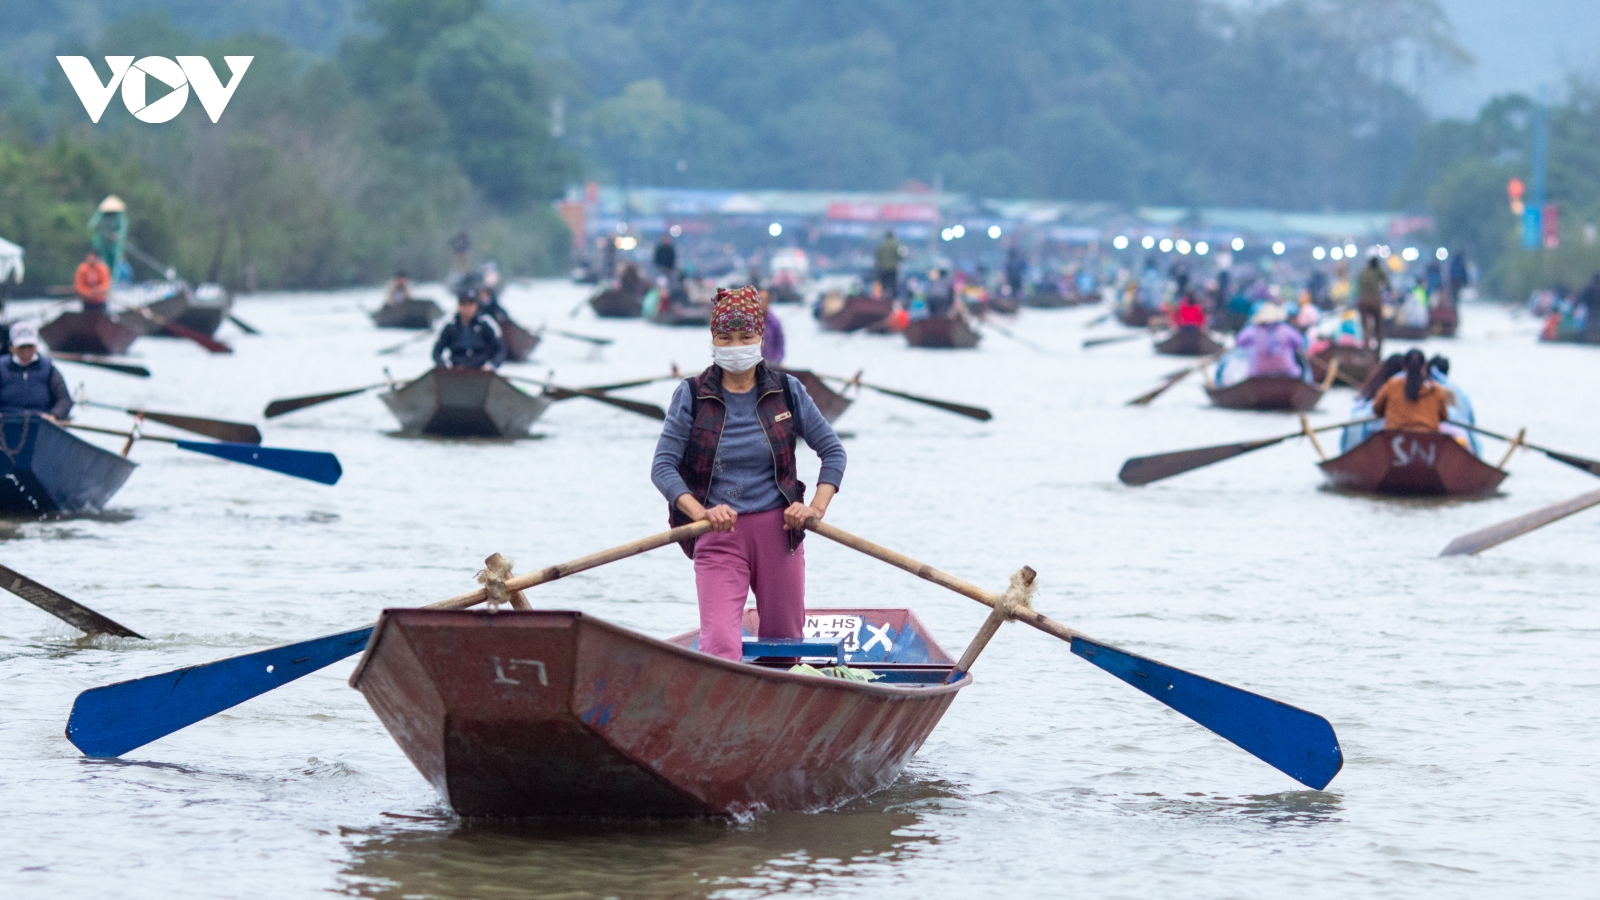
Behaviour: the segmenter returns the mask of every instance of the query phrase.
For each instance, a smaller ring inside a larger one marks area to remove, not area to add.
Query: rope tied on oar
[[[1032,612],[1032,598],[1036,590],[1036,571],[1025,565],[1012,574],[1008,587],[1001,595],[993,597],[991,612],[978,633],[969,644],[957,664],[948,677],[949,682],[954,683],[962,678],[1004,622],[1015,618],[1024,611]]]
[[[514,561],[505,557],[499,553],[494,553],[485,559],[485,567],[476,574],[476,581],[484,586],[490,612],[498,612],[501,604],[509,605],[513,609],[526,610],[530,607],[524,595],[519,591],[508,590],[506,583],[512,576]]]

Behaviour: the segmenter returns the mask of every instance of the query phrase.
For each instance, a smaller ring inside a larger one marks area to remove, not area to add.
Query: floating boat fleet
[[[958,659],[946,650],[911,609],[850,606],[808,608],[803,639],[761,639],[754,611],[746,611],[743,659],[735,662],[697,652],[697,631],[657,639],[577,610],[532,610],[524,592],[538,585],[671,544],[705,530],[701,522],[517,577],[499,554],[487,558],[478,590],[419,609],[383,609],[372,626],[84,691],[73,704],[66,735],[87,757],[117,757],[354,654],[361,654],[349,681],[424,778],[460,817],[741,818],[767,811],[829,809],[886,787],[899,777],[972,677],[972,666],[1004,621],[1020,621],[1069,643],[1070,652],[1202,725],[1306,786],[1321,790],[1344,763],[1334,728],[1319,715],[1092,640],[1032,609],[1033,570],[1020,569],[1003,594],[987,591],[814,519],[810,530],[984,604],[992,613]],[[1313,428],[1305,417],[1342,375],[1359,384],[1379,365],[1372,351],[1334,346],[1306,366],[1313,377],[1259,376],[1221,387],[1206,376],[1205,394],[1218,409],[1301,412],[1299,430],[1282,436],[1127,460],[1118,476],[1128,485],[1145,485],[1299,437],[1310,440],[1329,489],[1380,496],[1487,496],[1501,488],[1511,452],[1493,466],[1452,434],[1377,430],[1330,459],[1316,434],[1368,424],[1367,420]],[[6,416],[0,424],[0,514],[34,517],[101,510],[136,468],[127,451],[142,437],[332,485],[340,474],[333,455],[262,447],[234,423],[127,409],[137,420],[127,432],[88,428],[128,437],[120,456],[37,416]],[[406,382],[390,378],[366,387],[272,401],[265,418],[376,390],[406,437],[515,439],[524,436],[553,403],[582,397],[660,420],[661,408],[610,394],[660,377],[577,389],[485,370],[434,368]],[[791,367],[826,419],[833,423],[865,389],[986,421],[988,410]],[[64,352],[118,355],[144,333],[108,314],[68,314],[51,323]],[[232,304],[172,296],[154,302],[141,321],[180,336],[216,332]],[[608,285],[587,301],[600,318],[647,317],[661,325],[704,324],[693,305],[675,307]],[[138,635],[7,569],[11,591],[91,632]],[[902,328],[911,347],[974,348],[982,335],[965,316],[915,318]],[[1143,405],[1193,371],[1203,371],[1226,345],[1203,330],[1180,330],[1156,340],[1156,353],[1204,358],[1137,402]],[[818,316],[829,331],[888,330],[894,306],[859,295]],[[431,301],[408,301],[370,313],[376,327],[428,330],[441,312]],[[505,317],[500,323],[511,360],[527,360],[541,338]],[[226,439],[211,443],[143,435],[146,419]],[[1600,463],[1527,445],[1521,435],[1509,440],[1600,476]]]

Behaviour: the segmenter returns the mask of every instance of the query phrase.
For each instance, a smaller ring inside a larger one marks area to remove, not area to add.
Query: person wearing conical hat
[[[1236,346],[1248,352],[1250,377],[1273,375],[1302,376],[1305,370],[1300,361],[1300,355],[1307,345],[1304,335],[1286,321],[1287,316],[1283,308],[1276,303],[1265,302],[1255,311],[1250,324],[1240,331],[1235,340]]]
[[[806,520],[822,518],[840,485],[847,460],[844,448],[800,381],[762,362],[765,313],[759,290],[747,287],[717,291],[711,319],[712,365],[677,387],[653,458],[652,481],[668,502],[671,526],[709,520],[713,530],[684,544],[685,553],[693,559],[700,614],[699,650],[734,661],[742,659],[742,618],[748,594],[755,593],[761,638],[801,638],[805,619],[803,531]],[[821,457],[819,483],[809,503],[797,473],[796,446],[801,439]]]
[[[0,415],[41,415],[53,422],[66,419],[74,403],[63,377],[50,360],[38,351],[39,337],[37,327],[31,322],[24,321],[13,324],[9,331],[10,353],[0,357]]]

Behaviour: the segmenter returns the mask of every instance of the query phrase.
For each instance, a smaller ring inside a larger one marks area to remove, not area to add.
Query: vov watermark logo
[[[175,60],[158,56],[147,56],[137,60],[132,56],[105,56],[111,79],[103,84],[88,58],[81,56],[57,56],[58,61],[92,121],[98,123],[119,85],[124,105],[140,121],[153,124],[165,123],[176,117],[186,106],[192,88],[213,123],[218,122],[254,56],[224,56],[230,71],[230,81],[226,86],[221,83],[210,62],[203,56],[178,56]],[[147,85],[151,78],[171,89],[169,94],[147,103]]]

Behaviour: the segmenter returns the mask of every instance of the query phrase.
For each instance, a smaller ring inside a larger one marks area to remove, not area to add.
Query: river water
[[[851,462],[830,522],[996,590],[1024,563],[1039,571],[1041,611],[1112,644],[1321,713],[1338,729],[1347,765],[1326,791],[1310,791],[1070,653],[1059,641],[1017,624],[1004,628],[907,774],[890,790],[830,813],[761,815],[742,823],[465,825],[451,815],[346,682],[353,658],[113,761],[84,760],[61,733],[75,693],[93,686],[355,627],[384,607],[423,604],[468,590],[484,556],[500,550],[526,571],[663,530],[666,510],[647,478],[657,423],[582,399],[558,404],[518,443],[405,440],[375,395],[358,396],[265,423],[267,445],[337,451],[346,475],[331,489],[147,442],[133,450],[140,467],[101,517],[6,527],[2,561],[150,637],[88,640],[18,599],[0,598],[0,741],[6,814],[0,817],[0,888],[9,897],[754,897],[788,893],[833,897],[1369,897],[1592,896],[1600,861],[1600,674],[1598,513],[1591,511],[1470,559],[1435,557],[1451,537],[1596,487],[1593,479],[1527,451],[1516,455],[1501,496],[1468,502],[1399,502],[1323,492],[1310,446],[1298,440],[1141,489],[1116,482],[1124,457],[1295,431],[1290,417],[1209,410],[1197,384],[1182,384],[1145,409],[1122,405],[1177,366],[1140,341],[1080,350],[1095,310],[1028,311],[970,352],[913,351],[896,338],[821,334],[803,310],[784,309],[792,364],[993,408],[986,425],[869,392],[839,420]],[[359,386],[423,371],[427,346],[375,357],[406,333],[376,331],[361,313],[377,291],[251,296],[236,308],[264,337],[222,329],[237,355],[213,357],[184,342],[144,339],[134,349],[157,376],[147,382],[73,366],[91,399],[252,421],[269,399]],[[1600,456],[1600,438],[1577,385],[1592,382],[1600,356],[1593,348],[1536,345],[1535,324],[1487,306],[1467,309],[1460,339],[1442,343],[1484,426],[1583,455]],[[519,319],[617,339],[602,351],[551,335],[520,373],[581,386],[704,366],[706,334],[569,315],[584,291],[554,282],[510,288],[506,304]],[[534,589],[535,606],[580,609],[660,637],[696,623],[691,565],[670,548]],[[949,650],[958,651],[985,618],[981,606],[815,536],[808,543],[812,605],[913,606]],[[1350,393],[1328,396],[1314,421],[1342,421]],[[665,405],[670,381],[625,394]],[[123,425],[117,413],[84,411],[82,421]]]

